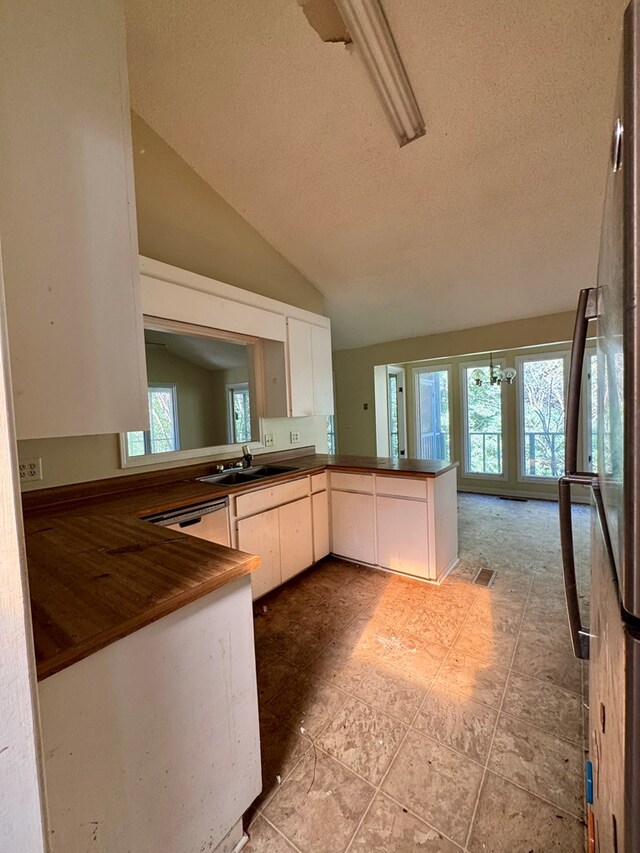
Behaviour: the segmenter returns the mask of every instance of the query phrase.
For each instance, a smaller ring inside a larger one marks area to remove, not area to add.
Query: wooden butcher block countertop
[[[438,462],[321,455],[307,452],[314,448],[301,448],[302,456],[289,453],[263,454],[254,463],[268,462],[291,466],[292,472],[245,486],[231,487],[199,482],[196,478],[213,472],[213,463],[170,469],[23,493],[23,503],[32,615],[38,676],[41,680],[189,603],[260,567],[260,558],[147,522],[142,517],[155,512],[188,506],[287,480],[328,469],[365,471],[404,476],[435,477],[456,466]]]

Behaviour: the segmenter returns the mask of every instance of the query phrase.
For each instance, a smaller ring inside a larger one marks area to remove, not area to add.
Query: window
[[[520,398],[520,422],[521,472],[523,477],[550,478],[558,479],[564,469],[565,370],[565,355],[541,357],[519,357],[518,381]]]
[[[389,451],[390,458],[406,457],[406,442],[404,388],[404,369],[395,367],[387,367],[388,409]]]
[[[336,451],[335,419],[335,415],[328,415],[326,421],[328,454],[335,455]]]
[[[230,443],[235,444],[247,443],[251,441],[251,431],[250,400],[248,382],[228,386],[228,403]]]
[[[502,396],[501,386],[489,384],[489,361],[462,365],[462,381],[465,423],[464,438],[465,474],[488,476],[502,476],[504,462]],[[471,374],[479,368],[482,372],[482,384],[477,386]],[[494,360],[495,365],[504,366],[498,361]]]
[[[139,456],[151,453],[161,453],[179,450],[179,442],[176,385],[149,385],[148,396],[150,423],[150,431],[135,431],[127,433],[127,448],[129,456]]]
[[[415,371],[415,391],[417,426],[417,458],[449,461],[451,457],[450,424],[450,367],[442,368],[420,368]]]
[[[389,386],[389,423],[390,445],[390,456],[396,459],[399,455],[399,430],[398,407],[398,378],[396,374],[390,374],[388,378]]]

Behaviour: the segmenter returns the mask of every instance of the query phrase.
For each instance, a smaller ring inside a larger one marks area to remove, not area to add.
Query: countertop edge
[[[214,576],[161,602],[142,614],[130,618],[112,629],[105,630],[60,653],[37,663],[36,668],[38,683],[49,677],[105,648],[115,642],[124,638],[216,590],[220,589],[259,568],[262,560],[257,556],[251,556],[243,562],[239,563],[231,570]]]

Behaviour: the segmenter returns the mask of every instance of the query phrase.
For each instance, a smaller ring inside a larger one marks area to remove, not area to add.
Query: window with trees
[[[450,422],[450,367],[440,367],[438,368],[420,368],[415,370],[415,391],[417,422],[417,458],[449,461],[451,457]]]
[[[518,381],[520,397],[520,425],[521,473],[523,477],[548,478],[558,479],[564,469],[565,379],[565,355],[519,357]]]
[[[175,385],[149,385],[148,390],[148,396],[150,423],[150,429],[146,431],[133,431],[127,433],[127,448],[129,456],[140,456],[151,453],[161,453],[179,450],[179,438],[177,408],[177,394]]]
[[[230,442],[237,444],[251,442],[251,429],[250,400],[248,383],[240,383],[228,386],[229,400],[230,436]]]
[[[502,476],[504,468],[503,418],[502,391],[501,385],[491,385],[489,361],[462,365],[464,412],[464,442],[465,474],[488,476]],[[481,384],[476,383],[476,370],[482,371]],[[500,363],[494,360],[494,365]]]
[[[333,455],[336,453],[336,444],[335,421],[335,415],[328,415],[326,421],[328,454]]]

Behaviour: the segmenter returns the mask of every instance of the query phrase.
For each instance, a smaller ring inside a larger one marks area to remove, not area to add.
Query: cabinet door
[[[281,584],[280,558],[279,509],[275,509],[241,520],[237,522],[238,540],[238,549],[261,557],[262,566],[251,574],[252,594],[255,599]]]
[[[313,563],[313,537],[311,499],[307,498],[279,507],[279,517],[280,551],[282,583],[306,568]]]
[[[0,217],[2,221],[2,249],[17,434],[19,439],[121,432],[149,428],[140,289],[123,6],[113,0],[67,0],[63,3],[43,3],[36,0],[11,0],[4,4],[0,38],[0,76],[4,91],[0,104]]]
[[[330,553],[329,522],[329,516],[328,493],[325,491],[312,494],[313,539],[314,551],[314,561],[316,562],[326,556]]]
[[[311,325],[311,333],[312,365],[314,404],[314,415],[332,415],[334,411],[333,383],[331,339],[330,329],[313,325]]]
[[[311,327],[309,323],[292,318],[287,318],[289,391],[290,417],[312,416],[314,412],[313,379],[311,332]]]
[[[379,566],[423,578],[433,578],[429,568],[428,549],[427,502],[407,500],[393,497],[378,497],[376,501],[378,562]]]
[[[371,495],[332,491],[331,496],[332,542],[332,553],[355,560],[371,564],[375,564],[374,507],[374,499]]]

